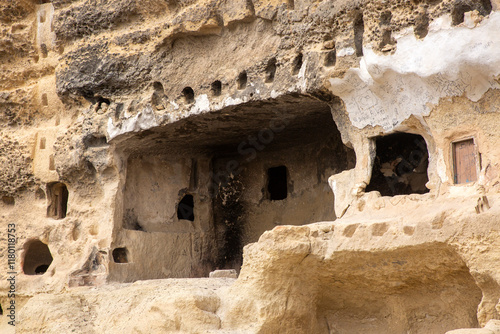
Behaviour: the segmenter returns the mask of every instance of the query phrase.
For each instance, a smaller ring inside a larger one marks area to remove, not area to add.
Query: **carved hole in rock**
[[[392,30],[390,24],[391,24],[392,14],[390,11],[386,11],[382,13],[381,12],[379,25],[380,25],[382,31],[382,35],[381,40],[379,44],[379,48],[382,49],[387,45],[392,44],[396,41],[393,41],[392,36]]]
[[[211,90],[213,95],[216,96],[220,96],[222,91],[222,85],[221,81],[217,80],[218,81],[214,81],[211,85]]]
[[[265,81],[266,83],[270,83],[274,81],[276,70],[276,58],[271,58],[273,59],[270,59],[266,67],[266,77]]]
[[[47,270],[53,260],[49,247],[44,243],[37,239],[35,239],[27,242],[24,246],[23,269],[24,274],[29,275],[43,275]]]
[[[363,14],[362,12],[358,12],[355,16],[353,25],[354,33],[354,42],[355,46],[356,56],[359,57],[363,56],[363,37],[365,28],[364,27],[364,23]]]
[[[194,101],[194,90],[190,87],[185,87],[182,92],[183,95],[186,103],[193,103]]]
[[[83,138],[83,143],[85,148],[96,147],[104,147],[108,145],[106,137],[102,135],[97,135],[89,134]]]
[[[247,85],[247,80],[248,80],[246,71],[244,71],[240,73],[237,80],[238,89],[241,90],[245,89]]]
[[[424,13],[418,17],[417,16],[416,23],[414,29],[414,33],[417,38],[421,39],[425,38],[428,33],[429,23],[429,19],[428,15]]]
[[[57,182],[47,184],[47,196],[49,200],[47,211],[47,216],[56,219],[62,219],[66,217],[67,209],[67,205],[69,193],[65,184]]]
[[[287,8],[291,10],[294,10],[295,6],[294,5],[294,0],[287,0]]]
[[[335,49],[328,52],[325,57],[324,66],[328,67],[335,66],[336,62],[336,51]]]
[[[257,241],[261,234],[280,224],[300,225],[318,221],[335,220],[334,198],[328,183],[328,177],[355,166],[355,152],[343,144],[327,103],[308,96],[295,94],[262,101],[253,101],[211,112],[189,117],[167,125],[132,134],[128,139],[116,144],[127,164],[122,176],[123,191],[118,200],[115,242],[119,244],[126,239],[128,250],[134,254],[134,267],[110,266],[109,281],[131,282],[136,280],[175,277],[204,277],[215,268],[240,270],[243,247],[249,243]],[[191,195],[196,201],[196,218],[193,222],[177,218],[178,208],[175,204],[183,195]],[[276,198],[286,197],[286,201],[271,200],[268,191],[268,168],[279,166],[281,188]],[[335,109],[344,110],[339,98],[330,101]]]
[[[389,25],[391,22],[392,16],[392,12],[388,11],[383,11],[380,16],[380,20],[379,24],[382,25]]]
[[[267,173],[268,179],[268,183],[267,188],[269,196],[269,199],[273,201],[282,200],[287,198],[288,189],[287,182],[288,184],[287,172],[287,168],[284,166],[280,166],[274,167],[268,169]]]
[[[455,6],[452,11],[452,25],[456,25],[460,24],[464,22],[464,14],[467,12],[471,11],[473,9],[468,5],[464,4],[460,4],[456,6]]]
[[[155,91],[157,91],[161,93],[164,93],[164,88],[161,82],[156,81],[156,82],[153,83],[153,87]]]
[[[302,67],[303,63],[303,55],[304,54],[300,53],[294,58],[292,65],[293,66],[292,70],[292,74],[294,75],[297,75]]]
[[[43,44],[40,44],[40,51],[42,55],[42,58],[46,58],[48,55],[48,49],[45,43],[41,43]]]
[[[376,156],[374,161],[370,183],[366,188],[366,192],[373,191],[379,191],[382,196],[386,196],[405,195],[414,193],[421,194],[429,192],[425,185],[428,181],[427,171],[428,163],[428,153],[426,144],[424,139],[419,135],[404,133],[397,133],[385,136],[380,136],[375,138],[376,148]]]
[[[53,154],[52,153],[49,157],[49,170],[55,170],[55,162]]]
[[[0,305],[0,316],[3,315],[3,310],[1,304]]]
[[[127,248],[122,247],[124,248],[116,248],[112,251],[113,261],[116,263],[127,263],[129,262],[128,257],[129,257]]]
[[[180,220],[185,220],[194,221],[194,201],[193,196],[188,194],[183,197],[179,203],[177,207],[177,218]]]
[[[40,140],[40,144],[39,148],[41,149],[45,149],[46,145],[46,138],[44,137],[43,136]]]
[[[479,328],[477,316],[478,305],[481,301],[482,293],[461,257],[449,246],[433,243],[422,246],[406,246],[394,250],[374,252],[342,252],[326,260],[311,263],[314,259],[304,261],[301,273],[309,273],[297,280],[297,289],[301,281],[318,282],[310,291],[321,291],[312,308],[317,310],[316,316],[317,326],[315,333],[332,333],[331,329],[335,329],[334,333],[441,333],[460,328]]]
[[[164,88],[161,82],[156,81],[153,84],[154,91],[152,95],[151,102],[153,107],[158,110],[162,110],[166,108],[167,107],[168,99],[164,91]]]
[[[42,105],[44,106],[48,106],[48,98],[46,93],[43,93],[42,96]]]
[[[14,197],[10,196],[2,196],[2,202],[7,205],[15,205],[15,201]]]

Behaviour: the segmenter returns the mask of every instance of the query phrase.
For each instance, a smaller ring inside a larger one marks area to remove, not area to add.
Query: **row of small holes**
[[[270,83],[274,81],[277,65],[276,58],[271,58],[268,63],[266,69],[266,77],[265,82]],[[184,98],[187,103],[194,103],[195,97],[194,90],[189,86],[182,89],[182,94]],[[242,71],[238,76],[237,81],[237,86],[240,91],[246,88],[248,81],[248,76],[246,71]],[[296,76],[299,72],[303,62],[302,60],[303,56],[300,54],[293,60],[293,67],[292,74]],[[217,80],[211,84],[211,91],[214,96],[220,96],[222,91],[222,85],[221,81]],[[163,91],[163,86],[158,82],[153,83],[155,90],[159,90]]]

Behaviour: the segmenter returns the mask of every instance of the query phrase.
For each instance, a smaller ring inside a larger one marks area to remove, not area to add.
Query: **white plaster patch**
[[[298,78],[299,80],[297,85],[300,90],[305,91],[307,87],[307,79],[305,75],[306,70],[307,66],[307,58],[303,63],[300,69],[298,74]]]
[[[413,34],[398,38],[397,51],[392,55],[378,55],[369,47],[364,47],[364,56],[358,69],[350,69],[342,79],[336,78],[330,80],[332,92],[342,98],[346,106],[352,124],[360,129],[366,126],[381,126],[387,131],[392,130],[411,115],[428,115],[430,111],[429,105],[438,103],[440,98],[448,96],[460,96],[464,94],[471,100],[476,101],[490,88],[500,88],[499,84],[492,78],[500,72],[500,13],[493,13],[475,28],[459,27],[449,28],[449,18],[442,19],[432,27],[443,29],[430,32],[423,40],[417,40]]]
[[[243,103],[243,100],[239,98],[234,99],[231,97],[227,97],[224,101],[224,105],[226,106],[230,106],[237,105]]]
[[[196,97],[194,106],[190,109],[190,114],[199,114],[201,113],[210,111],[210,103],[207,94],[203,94]]]
[[[119,135],[129,132],[135,132],[148,129],[155,127],[159,125],[154,112],[150,106],[147,106],[140,112],[136,115],[130,118],[124,120],[117,126],[114,125],[111,116],[108,120],[107,129],[109,140],[111,140]]]

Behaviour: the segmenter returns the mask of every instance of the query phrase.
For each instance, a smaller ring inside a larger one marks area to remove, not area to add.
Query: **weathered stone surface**
[[[19,0],[0,3],[0,228],[0,263],[7,264],[8,238],[15,239],[17,328],[22,333],[159,333],[497,333],[500,316],[500,208],[500,184],[499,1],[444,0],[440,1],[202,0],[65,0],[43,1]],[[6,318],[8,277],[4,266],[0,272],[0,333],[14,333]],[[16,224],[15,238],[5,233],[9,224]],[[229,271],[235,279],[213,277]]]

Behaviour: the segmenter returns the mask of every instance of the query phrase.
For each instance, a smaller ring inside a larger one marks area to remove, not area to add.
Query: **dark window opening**
[[[360,57],[363,56],[363,41],[364,29],[365,31],[364,24],[363,15],[361,12],[356,15],[354,22],[354,41],[356,52],[356,56]]]
[[[47,210],[47,216],[57,219],[62,219],[66,217],[67,211],[67,205],[69,193],[65,184],[56,182],[57,183],[51,183],[47,185],[47,196],[49,199],[49,204]]]
[[[293,62],[293,66],[292,73],[293,75],[297,75],[300,71],[301,68],[303,64],[303,57],[302,53],[299,53],[295,58]]]
[[[28,241],[24,247],[25,251],[24,259],[23,264],[23,270],[24,274],[29,275],[42,275],[46,272],[53,260],[51,253],[48,246],[44,243],[37,239],[35,240]]]
[[[211,90],[213,95],[216,96],[220,96],[222,91],[222,85],[221,81],[217,80],[218,81],[214,81],[211,85]]]
[[[269,60],[269,61],[266,68],[266,78],[265,82],[268,83],[270,83],[274,81],[274,79],[276,71],[276,58],[273,58]]]
[[[0,316],[3,315],[3,310],[1,304],[0,307]]]
[[[183,95],[186,102],[187,103],[193,103],[194,101],[194,90],[190,87],[185,87],[182,92]]]
[[[276,200],[282,200],[287,198],[287,170],[285,166],[281,166],[268,169],[268,187],[267,187],[269,195],[269,199],[273,201]]]
[[[114,263],[127,263],[129,262],[128,257],[128,250],[125,248],[115,248],[112,253]]]
[[[376,146],[376,155],[373,167],[370,183],[366,188],[366,192],[373,191],[379,191],[382,196],[389,196],[413,194],[421,194],[429,192],[425,185],[428,181],[427,171],[428,163],[428,153],[425,141],[421,136],[412,134],[402,133],[397,133],[389,135],[375,138]]]
[[[477,181],[476,159],[476,155],[474,141],[473,139],[469,139],[462,141],[453,143],[453,150],[452,148],[453,158],[454,184],[460,184],[472,182]]]
[[[192,195],[185,195],[179,203],[177,209],[177,218],[180,220],[187,220],[194,221],[194,200]]]
[[[238,79],[238,89],[241,90],[246,88],[248,79],[246,71],[243,71],[243,72],[239,74]]]
[[[328,52],[325,58],[324,65],[324,66],[328,67],[335,66],[336,62],[336,51],[335,49]]]

